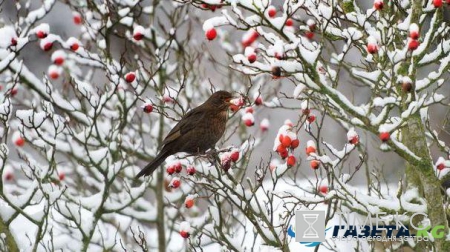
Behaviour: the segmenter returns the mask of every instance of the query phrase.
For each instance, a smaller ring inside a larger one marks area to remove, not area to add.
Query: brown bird
[[[151,175],[165,160],[169,156],[181,152],[185,152],[191,154],[198,154],[203,153],[207,150],[215,147],[215,145],[222,136],[225,130],[226,123],[228,118],[228,109],[230,105],[230,101],[233,97],[228,91],[217,91],[211,95],[209,99],[201,105],[188,112],[169,133],[162,142],[162,148],[156,157],[137,174],[136,178],[143,176]]]

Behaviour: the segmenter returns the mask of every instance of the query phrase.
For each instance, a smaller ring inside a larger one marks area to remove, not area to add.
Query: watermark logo
[[[295,214],[296,231],[295,242],[320,243],[325,241],[325,211],[313,210],[314,211],[308,210],[298,210]]]

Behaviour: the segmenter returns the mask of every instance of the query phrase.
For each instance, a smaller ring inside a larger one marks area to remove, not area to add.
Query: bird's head
[[[218,91],[214,93],[213,93],[209,99],[208,99],[207,103],[211,104],[221,110],[227,110],[231,103],[230,102],[233,97],[234,96],[230,93],[226,91]]]

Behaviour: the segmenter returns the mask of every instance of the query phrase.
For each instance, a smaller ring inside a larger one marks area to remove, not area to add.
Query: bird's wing
[[[179,138],[180,136],[185,134],[194,128],[198,125],[198,121],[201,121],[205,114],[205,112],[198,108],[201,108],[199,107],[196,108],[188,112],[178,123],[168,134],[164,140],[163,139],[162,145],[165,145]]]

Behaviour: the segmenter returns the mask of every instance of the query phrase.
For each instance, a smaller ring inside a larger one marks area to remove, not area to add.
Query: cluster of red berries
[[[227,152],[221,155],[221,165],[224,170],[227,171],[231,168],[232,163],[236,163],[239,160],[240,156],[240,152],[236,149],[229,152]]]
[[[287,130],[278,134],[278,145],[276,148],[276,150],[279,155],[283,160],[287,158],[286,163],[288,167],[293,167],[296,163],[296,159],[294,155],[293,156],[293,151],[299,146],[300,142],[295,133],[289,130]]]

